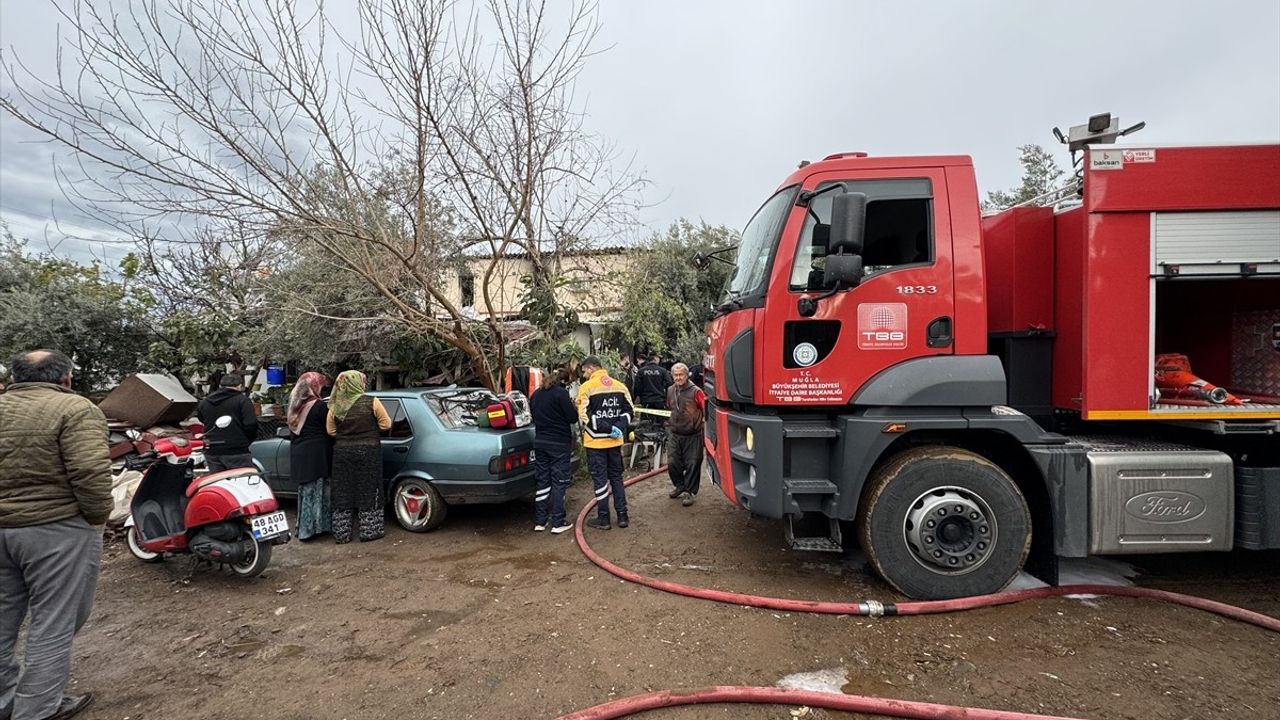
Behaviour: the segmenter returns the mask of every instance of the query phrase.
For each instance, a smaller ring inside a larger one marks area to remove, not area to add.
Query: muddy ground
[[[456,508],[440,530],[419,536],[391,527],[382,542],[339,546],[323,541],[278,547],[271,568],[259,579],[244,582],[224,573],[201,572],[184,583],[185,558],[147,566],[134,560],[121,542],[108,543],[93,617],[75,644],[74,689],[92,689],[98,698],[86,717],[99,719],[344,718],[545,718],[637,692],[718,684],[771,684],[798,672],[850,693],[1094,718],[1280,718],[1280,636],[1191,609],[1126,599],[1048,600],[945,616],[879,619],[778,613],[686,599],[622,583],[587,562],[568,535],[533,534],[530,501],[495,507]],[[632,527],[591,534],[599,550],[624,565],[664,578],[725,589],[829,600],[896,599],[856,558],[786,551],[779,524],[747,517],[710,487],[691,509],[668,499],[665,475],[632,488]],[[1280,552],[1139,559],[1139,584],[1193,593],[1280,616]],[[792,718],[788,707],[705,706],[652,712],[645,719]],[[572,508],[589,498],[588,488],[574,484]],[[850,714],[814,711],[809,718],[851,718]]]

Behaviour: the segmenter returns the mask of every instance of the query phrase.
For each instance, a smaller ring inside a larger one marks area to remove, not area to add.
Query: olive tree
[[[66,22],[57,74],[40,78],[14,57],[6,65],[9,91],[0,99],[0,108],[69,152],[76,162],[59,170],[68,197],[131,236],[169,244],[192,242],[202,228],[234,226],[258,243],[281,242],[286,260],[301,245],[367,285],[382,301],[365,312],[340,316],[345,323],[393,323],[408,332],[427,335],[463,351],[479,377],[493,385],[505,362],[504,322],[495,304],[500,259],[514,252],[531,258],[534,282],[551,282],[554,257],[580,238],[600,238],[631,220],[641,183],[606,140],[588,131],[574,94],[575,80],[594,50],[599,27],[594,5],[530,0],[490,0],[475,7],[446,0],[360,0],[350,23],[318,4],[279,0],[66,0],[58,4]],[[471,252],[493,259],[476,280],[478,324],[463,310],[446,277],[450,260]],[[443,229],[431,221],[439,202],[456,214],[456,225]],[[288,310],[313,317],[326,314],[301,302]]]

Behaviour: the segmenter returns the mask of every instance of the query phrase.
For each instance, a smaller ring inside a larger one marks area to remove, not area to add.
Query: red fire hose
[[[691,691],[662,691],[624,698],[562,716],[557,720],[607,720],[626,717],[642,712],[662,708],[714,703],[731,704],[767,704],[800,705],[825,709],[867,713],[887,717],[938,720],[1075,720],[1071,718],[890,699],[767,687],[739,686],[715,686]]]
[[[791,612],[868,616],[920,615],[944,613],[1066,595],[1105,595],[1152,599],[1191,607],[1251,624],[1272,632],[1280,633],[1280,619],[1227,604],[1183,594],[1147,588],[1103,585],[1072,585],[1039,588],[949,600],[894,603],[866,601],[848,603],[812,601],[752,595],[690,586],[649,577],[622,567],[602,557],[590,547],[583,532],[585,517],[597,505],[593,498],[579,513],[575,530],[577,543],[586,557],[605,571],[624,580],[669,593],[731,604]],[[709,703],[801,704],[828,709],[864,712],[903,718],[962,718],[1001,720],[1044,718],[1048,716],[912,702],[868,697],[756,687],[718,686],[686,692],[667,691],[625,698],[564,716],[559,720],[608,720],[658,708]],[[664,467],[633,477],[625,483],[629,486],[666,472]]]

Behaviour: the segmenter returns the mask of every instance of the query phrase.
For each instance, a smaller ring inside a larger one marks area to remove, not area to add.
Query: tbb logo
[[[907,347],[907,324],[908,316],[907,305],[903,303],[866,303],[858,305],[858,348],[868,350],[891,349],[902,349]]]

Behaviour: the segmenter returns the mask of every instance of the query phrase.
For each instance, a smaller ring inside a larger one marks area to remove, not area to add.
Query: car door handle
[[[398,446],[393,449],[394,452],[403,454],[408,452],[410,448],[403,446]]]
[[[932,348],[947,347],[951,345],[953,341],[953,333],[952,318],[948,316],[943,316],[932,321],[927,328],[927,335],[926,342],[927,346]]]

